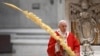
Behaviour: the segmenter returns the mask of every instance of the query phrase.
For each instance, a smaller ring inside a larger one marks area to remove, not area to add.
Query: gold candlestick
[[[64,43],[63,39],[59,38],[62,36],[57,36],[55,32],[54,33],[54,29],[53,31],[52,28],[43,22],[42,21],[41,19],[31,12],[25,11],[12,4],[8,3],[4,3],[4,4],[9,6],[20,11],[21,12],[28,18],[34,22],[38,25],[43,29],[47,31],[51,36],[54,36],[52,37],[56,40],[59,40],[60,42],[61,47],[62,46],[64,50],[66,50],[67,53],[71,56],[75,56],[75,54],[71,49],[71,48],[67,46],[65,42]]]

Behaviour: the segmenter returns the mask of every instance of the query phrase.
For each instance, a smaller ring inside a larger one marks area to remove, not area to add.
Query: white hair
[[[58,26],[63,23],[66,24],[67,24],[66,20],[61,20],[58,22]]]

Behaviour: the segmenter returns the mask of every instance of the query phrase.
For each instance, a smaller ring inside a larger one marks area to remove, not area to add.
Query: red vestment
[[[67,44],[71,49],[71,50],[75,52],[75,54],[78,54],[75,56],[80,56],[80,45],[78,41],[74,35],[70,32],[68,36],[66,36]],[[62,50],[63,50],[61,46],[60,45],[60,50],[57,52],[56,53],[55,46],[55,45],[57,41],[56,41],[51,35],[48,43],[48,47],[47,50],[48,56],[62,56]],[[56,33],[59,37],[59,34],[56,30]]]

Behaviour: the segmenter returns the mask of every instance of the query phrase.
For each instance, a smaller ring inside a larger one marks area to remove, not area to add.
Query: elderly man
[[[58,29],[54,32],[59,36],[63,36],[60,38],[63,38],[65,42],[71,49],[71,50],[75,52],[76,56],[80,56],[80,45],[77,39],[72,33],[67,31],[67,22],[64,20],[60,20],[58,24]],[[47,50],[48,56],[68,56],[67,52],[65,51],[59,43],[59,41],[56,41],[51,35],[48,43],[48,46]]]

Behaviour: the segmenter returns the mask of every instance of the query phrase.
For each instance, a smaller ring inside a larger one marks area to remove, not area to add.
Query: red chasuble
[[[47,50],[48,56],[63,56],[63,51],[64,51],[62,47],[62,46],[59,45],[59,49],[60,50],[56,51],[56,47],[55,47],[57,44],[57,42],[51,35],[48,43],[48,47]],[[71,50],[75,52],[76,56],[80,56],[80,45],[76,37],[70,32],[70,34],[69,32],[67,36],[66,34],[66,39],[64,39],[68,42],[66,43],[71,49]],[[59,36],[60,35],[56,30],[56,34]]]

